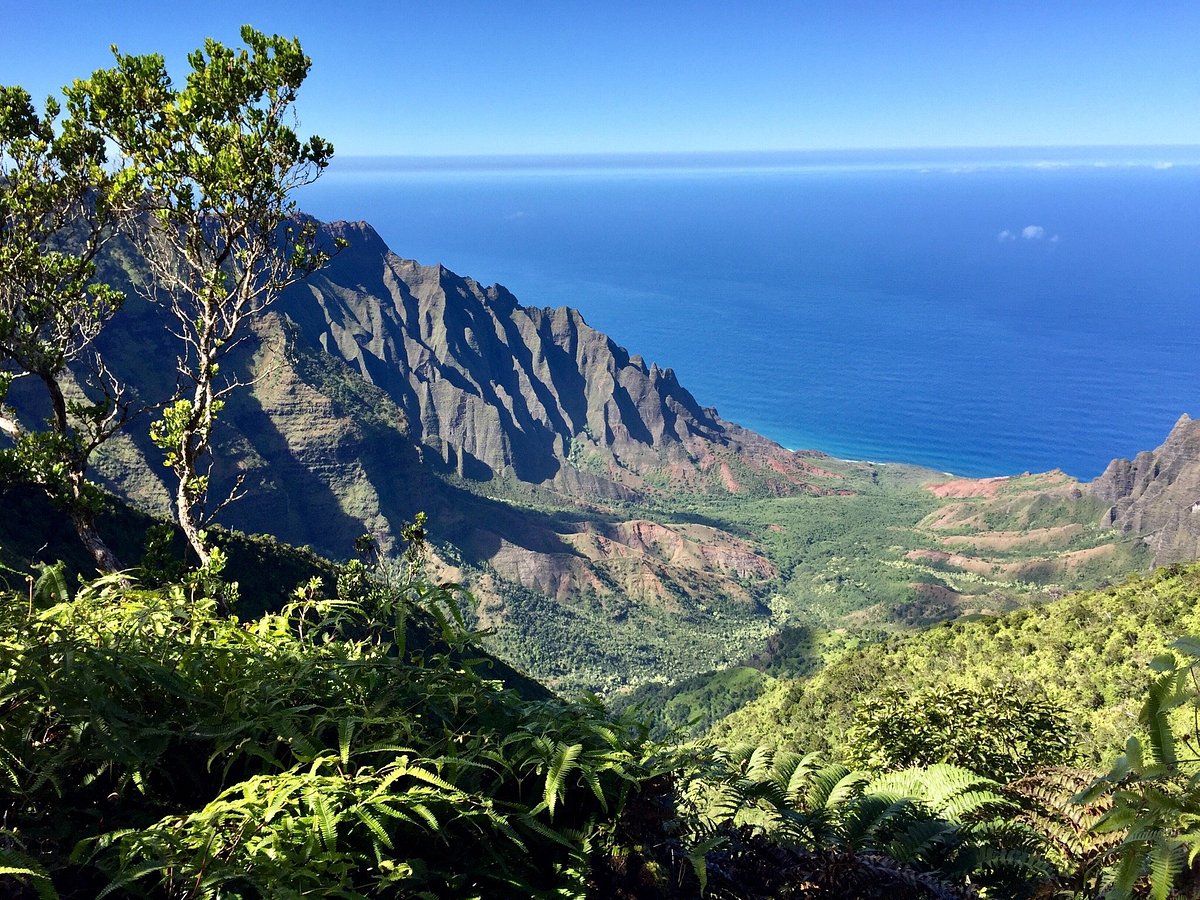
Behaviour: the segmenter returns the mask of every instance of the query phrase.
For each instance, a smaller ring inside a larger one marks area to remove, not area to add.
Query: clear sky
[[[332,140],[340,155],[406,155],[768,150],[907,147],[1200,144],[1200,3],[1141,0],[933,0],[816,2],[628,0],[345,2],[226,2],[0,0],[0,83],[24,85],[39,98],[109,62],[111,42],[126,52],[162,52],[181,78],[185,54],[209,36],[236,44],[241,23],[300,38],[314,65],[299,102],[302,128]]]

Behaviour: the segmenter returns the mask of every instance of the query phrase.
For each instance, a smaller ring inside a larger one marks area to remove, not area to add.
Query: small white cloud
[[[1016,240],[1016,236],[1011,230],[1006,229],[997,234],[997,240],[1001,242],[1007,242]]]
[[[1042,226],[1034,225],[1029,225],[1022,229],[1020,236],[1026,240],[1039,240],[1045,237],[1045,230]]]
[[[504,220],[511,221],[523,218],[527,215],[524,211],[518,211],[504,216]]]
[[[1058,243],[1060,239],[1059,235],[1056,234],[1049,238],[1049,243]]]
[[[1161,161],[1153,164],[1153,168],[1157,170],[1167,170],[1172,169],[1174,165],[1172,162]]]

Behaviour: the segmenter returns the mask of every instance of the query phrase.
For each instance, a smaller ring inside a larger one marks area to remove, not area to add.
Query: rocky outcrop
[[[589,326],[578,311],[568,308],[526,308],[503,286],[484,287],[441,266],[426,266],[395,256],[367,223],[337,223],[325,227],[331,237],[345,238],[350,244],[328,267],[294,288],[277,308],[297,324],[307,341],[350,364],[365,380],[383,390],[411,422],[413,436],[457,475],[479,481],[501,476],[587,496],[632,497],[652,482],[696,487],[718,486],[735,493],[746,488],[736,469],[750,467],[756,483],[765,479],[777,490],[803,489],[813,468],[773,442],[722,420],[714,409],[701,407],[670,370],[647,364]]]
[[[538,557],[514,547],[505,548],[492,559],[493,566],[504,575],[526,583],[534,583],[548,595],[567,601],[581,584],[602,597],[617,594],[633,600],[678,611],[679,586],[704,580],[706,594],[752,607],[754,600],[747,586],[779,577],[778,569],[749,543],[718,529],[700,525],[666,525],[639,519],[616,523],[582,522],[561,537],[570,551]]]
[[[395,256],[368,224],[323,225],[328,238],[345,237],[350,244],[328,267],[290,290],[263,316],[221,370],[245,384],[222,413],[211,494],[219,499],[241,478],[247,497],[222,512],[222,524],[303,544],[338,559],[350,556],[355,538],[370,531],[388,548],[417,510],[429,513],[433,539],[458,547],[462,560],[567,603],[581,595],[620,597],[668,610],[716,595],[752,606],[759,585],[779,575],[752,545],[715,528],[622,520],[623,503],[663,489],[760,494],[836,491],[842,476],[822,467],[820,455],[793,453],[699,405],[670,370],[647,364],[592,328],[576,310],[525,308],[502,286],[483,287],[440,266],[426,266]],[[132,298],[101,338],[102,350],[120,376],[150,400],[170,395],[174,347],[155,308]],[[140,424],[112,446],[96,468],[108,487],[148,509],[166,514],[170,501],[158,451]],[[526,496],[533,486],[579,515],[549,516],[498,498]]]
[[[1185,414],[1178,421],[1163,444],[1155,450],[1139,453],[1133,460],[1115,459],[1090,486],[1092,494],[1109,504],[1101,524],[1116,526],[1128,532],[1141,534],[1152,552],[1156,566],[1200,558],[1200,420],[1194,420]]]

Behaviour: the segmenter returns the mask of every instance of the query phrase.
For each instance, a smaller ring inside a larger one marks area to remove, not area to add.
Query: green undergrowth
[[[399,566],[344,565],[330,584],[309,580],[281,610],[243,618],[227,614],[232,586],[203,571],[153,588],[106,577],[71,588],[61,566],[46,567],[33,583],[0,599],[0,888],[16,898],[582,897],[666,898],[824,897],[903,898],[1164,897],[1191,884],[1200,823],[1191,747],[1197,703],[1192,674],[1200,643],[1176,644],[1181,658],[1159,656],[1133,739],[1108,773],[1074,769],[1068,707],[1051,702],[1015,703],[1007,692],[976,685],[958,688],[952,704],[936,687],[859,704],[852,725],[821,754],[758,742],[656,742],[634,714],[612,715],[595,699],[572,701],[506,687],[461,620],[458,587],[427,580],[409,555]],[[1195,589],[1197,568],[1168,572],[1143,583],[1167,599]],[[821,636],[800,635],[752,672],[795,665]]]
[[[612,846],[625,803],[659,771],[655,748],[636,725],[609,717],[597,703],[524,698],[485,673],[456,617],[454,590],[413,575],[384,588],[353,565],[343,572],[334,597],[310,583],[282,610],[245,621],[220,614],[220,603],[195,583],[145,589],[105,577],[70,593],[60,569],[48,569],[28,595],[11,594],[0,608],[0,737],[4,846],[29,861],[30,887],[51,885],[60,896],[278,897],[303,896],[532,896],[573,885],[580,891],[591,852]],[[425,646],[409,646],[413,618],[436,631]]]
[[[450,590],[413,576],[382,589],[356,569],[343,573],[338,597],[324,599],[311,584],[284,610],[247,621],[223,616],[194,582],[149,590],[102,578],[70,595],[59,570],[49,569],[28,597],[6,597],[0,658],[1,879],[12,896],[202,898],[397,897],[656,897],[837,896],[976,897],[975,884],[1001,887],[1054,876],[1025,846],[1039,842],[1031,828],[1016,834],[987,825],[1016,804],[970,772],[946,769],[880,778],[769,750],[659,745],[630,718],[613,718],[595,701],[527,700],[474,672]],[[444,647],[412,650],[404,637],[414,615],[438,624]],[[793,895],[795,883],[822,889]]]
[[[1081,762],[1097,762],[1115,753],[1124,737],[1136,728],[1139,702],[1152,677],[1145,664],[1180,635],[1200,632],[1200,564],[1169,567],[1147,576],[1135,576],[1115,587],[1080,592],[1054,602],[993,617],[979,616],[864,645],[840,656],[812,676],[779,679],[758,698],[716,725],[713,734],[786,743],[816,749],[835,747],[852,723],[857,708],[889,693],[1001,688],[1015,695],[1043,695],[1067,714],[1078,735],[1077,756]]]

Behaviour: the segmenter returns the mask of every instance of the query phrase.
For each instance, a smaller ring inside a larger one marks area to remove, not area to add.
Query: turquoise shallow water
[[[1156,446],[1182,412],[1200,416],[1200,164],[1166,165],[1163,151],[1098,167],[1093,158],[1040,157],[1030,150],[1019,161],[977,153],[968,159],[859,157],[479,162],[345,161],[300,196],[305,209],[321,218],[368,219],[398,254],[509,287],[526,306],[577,306],[589,322],[649,361],[672,367],[700,402],[791,447],[813,447],[844,457],[913,462],[976,477],[1060,468],[1085,479],[1097,475],[1109,459]]]

